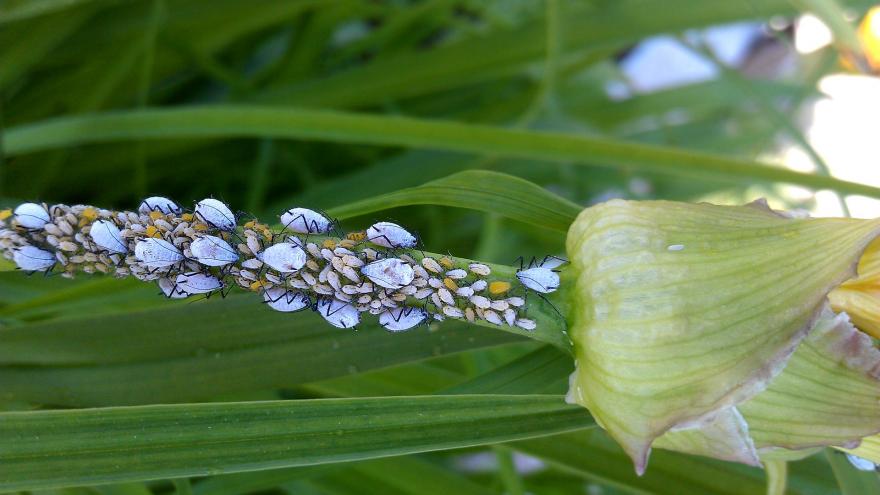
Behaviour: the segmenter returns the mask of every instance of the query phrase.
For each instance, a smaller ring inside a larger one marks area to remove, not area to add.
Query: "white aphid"
[[[428,270],[434,273],[441,273],[442,269],[441,265],[435,260],[429,257],[424,257],[421,261],[422,265]]]
[[[483,276],[487,276],[491,274],[491,270],[489,266],[479,263],[472,263],[468,266],[470,271],[477,275]]]
[[[409,307],[405,308],[398,308],[387,310],[379,315],[379,323],[387,330],[391,332],[399,332],[408,330],[414,327],[426,319],[428,315],[424,309],[418,308]]]
[[[491,310],[486,310],[483,314],[484,319],[490,323],[497,325],[502,325],[503,322],[501,318],[498,314]]]
[[[488,285],[488,282],[484,280],[477,280],[470,286],[473,290],[475,292],[480,292],[486,289]]]
[[[224,231],[231,231],[235,229],[236,225],[236,220],[235,216],[226,204],[221,201],[211,198],[207,198],[197,202],[194,212],[195,216],[211,226]]]
[[[675,244],[667,246],[667,250],[670,251],[674,251],[672,252],[684,250],[685,246],[681,244]]]
[[[30,271],[43,271],[52,267],[56,262],[56,258],[53,253],[36,247],[31,245],[26,245],[14,250],[13,255],[13,260],[21,270]]]
[[[142,201],[138,209],[139,212],[143,214],[148,214],[154,211],[164,214],[179,214],[183,211],[175,202],[165,197],[154,196],[146,198]]]
[[[389,289],[398,289],[411,283],[415,276],[412,266],[405,262],[397,258],[387,258],[367,264],[361,268],[361,273],[369,278],[376,284]]]
[[[40,229],[51,220],[48,212],[44,206],[36,203],[23,203],[14,209],[15,221],[21,226],[30,229]]]
[[[112,222],[108,220],[98,220],[91,225],[90,232],[90,237],[98,247],[113,253],[125,254],[128,250],[126,245],[122,239],[121,233],[117,226]]]
[[[867,459],[851,454],[847,453],[846,456],[851,465],[857,469],[863,471],[875,471],[876,465],[871,461]]]
[[[325,298],[318,301],[317,310],[325,320],[335,327],[345,329],[354,327],[360,322],[360,313],[354,306],[336,299]]]
[[[559,286],[560,282],[559,275],[551,269],[546,267],[534,267],[527,269],[518,271],[516,275],[520,282],[529,289],[542,293],[549,293],[555,291]]]
[[[524,318],[520,318],[515,321],[516,326],[525,330],[530,331],[536,329],[536,321]]]
[[[368,241],[374,244],[390,248],[411,248],[416,246],[417,242],[417,238],[402,227],[392,222],[377,222],[369,227],[366,231],[366,237]]]
[[[174,280],[167,278],[160,278],[157,282],[160,289],[165,296],[171,299],[175,299],[186,298],[189,294],[178,287]]]
[[[218,237],[210,235],[204,235],[194,240],[190,245],[190,251],[194,259],[200,263],[207,266],[224,266],[238,260],[239,256],[235,249],[228,243],[224,240]]]
[[[280,216],[280,221],[284,227],[295,232],[308,234],[311,233],[323,234],[328,232],[332,227],[332,222],[322,214],[310,209],[297,207],[288,210]]]
[[[177,289],[188,295],[209,293],[221,289],[224,285],[218,278],[211,275],[198,272],[188,272],[177,276],[175,280]]]
[[[262,267],[263,263],[260,259],[254,258],[250,258],[241,263],[242,268],[253,270],[258,269]]]
[[[149,268],[161,268],[170,266],[183,260],[183,255],[178,248],[171,243],[162,239],[154,238],[147,238],[136,243],[135,248],[135,257],[145,266]]]
[[[463,279],[467,276],[467,272],[462,269],[454,269],[446,272],[446,276],[454,280],[458,280]]]
[[[271,268],[281,273],[291,273],[299,270],[307,263],[307,255],[303,249],[291,243],[284,242],[275,244],[263,251],[262,255],[262,261]]]
[[[489,309],[491,305],[491,301],[486,297],[477,295],[474,295],[469,298],[471,303],[478,308],[483,309]]]
[[[264,291],[263,297],[268,306],[277,311],[284,312],[293,312],[301,310],[309,306],[310,302],[309,298],[301,292],[288,291],[284,288],[278,287],[274,287]]]
[[[464,312],[460,308],[453,306],[444,306],[442,309],[444,315],[454,318],[461,318],[464,316]]]

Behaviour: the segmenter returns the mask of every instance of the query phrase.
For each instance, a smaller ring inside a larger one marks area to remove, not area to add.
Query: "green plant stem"
[[[777,460],[765,460],[764,462],[767,479],[767,495],[784,495],[786,491],[787,481],[787,461]]]
[[[329,111],[289,109],[244,105],[208,105],[204,106],[102,113],[53,119],[8,129],[2,140],[8,156],[82,144],[138,139],[213,137],[267,137],[309,139],[466,152],[561,162],[630,168],[676,175],[709,177],[744,182],[764,181],[783,182],[815,189],[831,189],[844,193],[880,197],[880,188],[711,154],[609,139],[552,132],[542,132],[449,122]]]
[[[514,462],[512,451],[504,447],[493,446],[492,450],[494,451],[498,465],[499,476],[504,487],[504,491],[506,495],[525,495],[525,489],[524,484],[516,469]]]

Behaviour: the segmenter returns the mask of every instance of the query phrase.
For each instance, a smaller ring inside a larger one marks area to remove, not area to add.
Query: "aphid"
[[[250,258],[241,263],[242,268],[250,269],[255,270],[261,268],[263,264],[263,262],[256,258]]]
[[[528,331],[534,330],[536,327],[536,321],[524,318],[520,318],[515,321],[515,325],[518,327]]]
[[[447,269],[451,269],[454,267],[454,263],[449,257],[445,256],[444,256],[439,259],[439,262],[443,267]]]
[[[442,301],[449,305],[455,305],[455,301],[450,291],[445,288],[438,289],[438,294],[441,300]]]
[[[483,318],[490,323],[501,326],[503,322],[501,318],[498,314],[491,310],[485,310],[483,313]]]
[[[366,265],[361,268],[361,273],[369,278],[376,284],[389,289],[398,289],[409,284],[413,281],[415,275],[411,265],[396,258],[386,258]]]
[[[511,287],[510,283],[506,281],[499,281],[490,282],[488,286],[490,294],[496,295],[503,294],[509,291]]]
[[[187,295],[198,294],[207,294],[223,288],[223,282],[215,276],[198,272],[188,272],[183,274],[177,275],[175,282],[177,290],[181,291]]]
[[[492,301],[491,302],[491,308],[497,311],[504,311],[508,309],[509,307],[509,303],[505,300],[494,300]]]
[[[429,288],[423,288],[416,291],[413,296],[417,299],[422,300],[432,295],[433,294],[433,290]]]
[[[333,222],[322,214],[310,209],[297,207],[288,210],[280,216],[280,220],[284,228],[290,229],[295,232],[309,234],[323,234],[329,232],[333,226]]]
[[[235,249],[225,241],[218,237],[210,235],[202,235],[190,244],[190,250],[194,259],[200,263],[207,266],[225,266],[238,260],[238,255]]]
[[[464,316],[464,312],[461,309],[454,306],[444,306],[442,309],[444,315],[454,318],[461,318]]]
[[[487,309],[491,307],[491,302],[487,297],[477,295],[473,295],[469,299],[471,303],[478,308],[483,309]]]
[[[462,269],[454,269],[446,272],[446,276],[454,280],[458,280],[463,279],[467,276],[467,272]]]
[[[353,305],[331,298],[320,298],[317,303],[316,309],[327,322],[336,327],[345,329],[354,327],[360,322],[360,314],[357,309]]]
[[[122,238],[120,231],[114,223],[108,220],[98,220],[91,225],[90,232],[90,236],[93,242],[99,247],[111,253],[115,253],[124,254],[128,252],[128,249]]]
[[[31,245],[26,245],[14,250],[13,255],[13,260],[19,269],[27,271],[47,271],[56,264],[56,257],[52,252],[46,251]]]
[[[235,216],[226,204],[218,200],[211,198],[206,198],[197,203],[194,211],[194,215],[205,223],[218,229],[225,231],[233,231],[236,227],[236,220]]]
[[[186,298],[189,294],[182,290],[176,285],[175,281],[169,278],[160,278],[157,282],[160,289],[165,296],[170,299],[175,299]]]
[[[416,326],[427,319],[428,315],[424,309],[413,307],[403,307],[399,308],[391,309],[385,311],[379,315],[379,323],[387,330],[391,332],[399,332],[408,330]]]
[[[491,274],[491,270],[490,267],[484,264],[476,263],[470,263],[469,266],[469,270],[473,273],[480,276],[487,276]]]
[[[418,242],[417,238],[402,227],[392,222],[377,222],[370,226],[366,231],[367,241],[380,246],[391,248],[412,248],[416,246]]]
[[[164,214],[179,214],[183,211],[175,202],[167,198],[156,196],[146,198],[142,201],[138,209],[139,212],[145,214],[149,214],[153,212],[158,212]]]
[[[558,273],[552,269],[539,266],[518,271],[515,275],[525,287],[540,293],[550,293],[554,291],[559,287],[560,281]]]
[[[262,261],[271,268],[281,273],[290,273],[298,271],[305,266],[307,259],[307,255],[303,249],[291,243],[284,242],[272,245],[262,253]]]
[[[475,292],[480,292],[486,289],[488,285],[488,283],[484,280],[478,280],[473,283],[472,283],[470,287]]]
[[[274,287],[268,289],[263,292],[263,296],[264,300],[268,306],[277,311],[284,312],[292,312],[299,311],[310,306],[311,302],[308,296],[300,292],[289,291],[280,287]]]
[[[145,266],[149,268],[162,268],[170,266],[183,260],[184,258],[183,254],[171,243],[162,239],[154,238],[147,238],[136,243],[135,248],[135,257]]]
[[[33,203],[24,203],[15,208],[14,213],[14,217],[17,223],[21,226],[30,229],[40,229],[50,221],[50,216],[44,205]]]
[[[466,307],[464,311],[465,317],[469,322],[474,322],[475,320],[475,314],[473,309],[469,307]]]
[[[508,308],[509,309],[504,310],[503,315],[504,319],[508,325],[509,326],[514,326],[516,318],[516,314],[513,310]]]
[[[451,278],[448,277],[443,279],[443,284],[448,290],[453,291],[457,291],[459,288],[455,281]]]
[[[525,304],[525,300],[523,298],[519,297],[509,297],[508,299],[507,297],[507,302],[512,306],[516,307],[520,307],[524,305]]]
[[[456,294],[463,297],[470,297],[474,295],[474,292],[472,288],[468,287],[461,287],[456,290]]]

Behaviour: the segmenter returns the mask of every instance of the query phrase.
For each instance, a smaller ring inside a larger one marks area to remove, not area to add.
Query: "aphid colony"
[[[198,202],[190,213],[167,198],[151,197],[143,201],[136,212],[118,212],[82,205],[69,206],[28,203],[0,213],[0,250],[22,270],[30,272],[56,272],[71,278],[76,272],[113,274],[118,277],[133,276],[144,281],[156,281],[165,297],[180,298],[201,294],[226,293],[232,284],[261,294],[265,303],[275,311],[290,312],[312,309],[337,328],[351,328],[359,324],[362,312],[378,315],[380,324],[391,332],[404,331],[429,321],[447,317],[534,330],[536,322],[521,315],[525,312],[525,289],[545,294],[558,288],[560,278],[554,269],[565,260],[547,258],[517,272],[518,288],[503,278],[493,277],[492,268],[482,263],[460,263],[446,256],[434,258],[408,251],[419,243],[418,238],[399,225],[380,221],[367,229],[337,238],[327,236],[337,225],[323,213],[304,208],[293,208],[280,215],[282,230],[278,232],[252,219],[239,228],[236,216],[222,201],[209,198]]]

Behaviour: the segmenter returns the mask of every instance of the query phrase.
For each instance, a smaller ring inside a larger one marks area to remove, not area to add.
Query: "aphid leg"
[[[538,265],[539,266],[543,267],[547,262],[548,261],[552,259],[561,262],[556,266],[559,266],[563,264],[568,263],[568,260],[564,258],[553,255],[552,255],[547,254],[541,261]]]
[[[536,294],[544,301],[553,308],[553,309],[559,316],[563,323],[563,325],[567,327],[566,318],[553,303],[542,294],[537,292],[534,294]]]
[[[514,261],[514,265],[518,264],[519,266],[519,270],[517,271],[522,271],[525,269],[524,264],[524,257],[522,256],[518,256]]]

